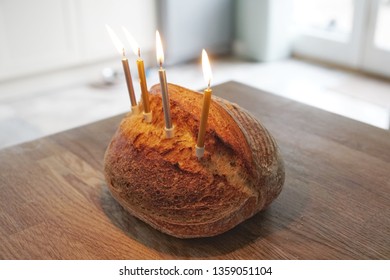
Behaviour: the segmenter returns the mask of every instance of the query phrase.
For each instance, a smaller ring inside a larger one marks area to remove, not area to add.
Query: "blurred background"
[[[203,47],[207,50],[210,56],[214,77],[212,85],[233,80],[384,129],[389,129],[390,119],[390,0],[182,0],[0,0],[0,149],[129,111],[130,104],[123,75],[121,59],[105,29],[105,24],[109,24],[125,45],[133,76],[133,80],[138,100],[140,96],[135,62],[136,57],[132,52],[121,29],[124,25],[139,43],[142,56],[146,63],[148,87],[158,83],[157,66],[155,55],[155,30],[159,29],[163,41],[168,82],[197,90],[205,87],[200,64],[200,55]]]

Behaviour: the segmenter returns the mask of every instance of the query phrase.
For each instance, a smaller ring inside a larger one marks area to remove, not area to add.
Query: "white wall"
[[[158,0],[158,24],[164,45],[164,51],[166,58],[166,63],[171,64],[183,62],[194,59],[199,59],[203,48],[207,50],[209,55],[218,54],[224,54],[230,51],[232,42],[234,23],[233,4],[233,0],[198,0],[194,1],[188,0]]]
[[[121,25],[125,25],[139,42],[144,52],[154,50],[154,34],[156,26],[156,9],[154,0],[36,0],[32,1],[20,0],[0,0],[0,82],[38,73],[45,73],[61,69],[103,61],[118,55],[107,34],[104,25],[109,24],[124,39],[120,30]]]
[[[235,54],[256,61],[272,61],[290,56],[291,36],[291,23],[293,3],[292,0],[240,0],[236,2],[236,7],[235,11],[236,15],[235,35],[234,46],[233,46]]]

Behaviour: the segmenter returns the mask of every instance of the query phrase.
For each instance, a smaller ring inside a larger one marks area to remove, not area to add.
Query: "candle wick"
[[[140,59],[141,55],[140,48],[138,48],[138,56]]]
[[[160,68],[161,70],[162,68],[162,62],[161,58],[159,62]]]
[[[210,89],[210,87],[211,81],[209,79],[208,84],[208,89]]]
[[[125,52],[125,48],[122,48],[122,54],[124,58],[126,56]]]

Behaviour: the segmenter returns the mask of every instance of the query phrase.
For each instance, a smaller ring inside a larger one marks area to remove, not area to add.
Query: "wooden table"
[[[386,131],[233,82],[214,87],[215,94],[237,103],[251,112],[271,131],[280,146],[286,167],[286,179],[283,191],[270,207],[227,233],[212,238],[181,240],[158,232],[125,212],[110,195],[103,177],[103,157],[106,147],[123,116],[115,117],[0,151],[0,259],[7,259],[346,259],[390,259],[390,133]]]

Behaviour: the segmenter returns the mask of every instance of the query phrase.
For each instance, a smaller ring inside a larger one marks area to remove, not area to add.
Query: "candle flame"
[[[163,48],[159,31],[156,31],[156,53],[157,61],[161,67],[164,61],[164,57]]]
[[[212,77],[212,73],[210,64],[208,56],[204,48],[202,51],[202,66],[203,70],[204,78],[208,86],[209,88],[210,86],[210,85]]]
[[[119,53],[120,54],[124,56],[124,46],[118,37],[110,27],[106,23],[106,28],[108,33],[111,38],[111,39]]]
[[[137,42],[127,29],[123,26],[122,25],[122,29],[129,43],[132,50],[133,50],[134,54],[140,56],[139,49],[140,51],[139,46]]]

